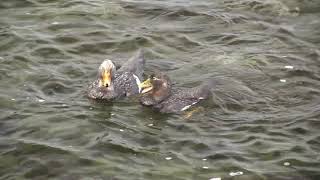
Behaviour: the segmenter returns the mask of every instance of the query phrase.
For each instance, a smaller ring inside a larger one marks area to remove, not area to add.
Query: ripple
[[[291,131],[291,132],[295,134],[305,135],[308,134],[308,130],[304,128],[300,127],[296,127],[289,130]]]
[[[69,94],[75,92],[75,90],[73,88],[69,87],[64,84],[60,82],[56,82],[51,81],[47,82],[47,83],[43,85],[42,90],[44,93],[44,94],[48,95],[65,94]]]
[[[110,142],[108,143],[99,143],[92,147],[94,149],[96,149],[102,151],[110,152],[123,153],[138,154],[139,152],[139,151],[133,148],[128,146],[129,145],[121,144],[117,144]]]
[[[238,1],[230,0],[231,1],[226,1],[226,6],[232,9],[238,9],[251,10],[251,11],[259,13],[263,15],[282,16],[294,15],[295,14],[291,14],[289,8],[283,3],[279,1],[273,0],[269,1],[253,0],[242,0]]]
[[[56,37],[53,39],[57,42],[65,44],[72,44],[76,43],[80,41],[77,37],[72,37],[71,35],[67,36],[69,35],[61,35]]]
[[[30,54],[34,56],[39,56],[45,58],[49,58],[53,59],[55,58],[62,59],[66,59],[69,57],[67,56],[66,56],[64,52],[57,48],[53,47],[43,47],[39,48],[35,50]]]
[[[106,49],[113,48],[111,47],[116,46],[117,43],[115,42],[98,42],[93,43],[87,43],[79,45],[76,47],[77,51],[83,53],[97,53],[104,54]]]
[[[66,29],[79,29],[77,28],[81,29],[88,28],[88,24],[80,23],[64,23],[55,22],[51,23],[47,28],[50,30],[55,31],[62,31]],[[100,25],[93,24],[92,27],[93,28],[105,28],[104,26]]]
[[[115,41],[95,42],[82,44],[77,46],[76,48],[77,50],[78,51],[82,53],[96,53],[105,54],[106,49],[117,49],[121,52],[125,50],[126,51],[133,51],[137,49],[142,46],[150,46],[152,43],[147,38],[143,37],[133,37],[135,38],[127,39],[126,39]]]
[[[232,40],[226,42],[226,44],[231,45],[246,44],[253,43],[257,43],[262,42],[262,39],[253,39],[255,38],[251,36],[251,39],[244,39],[243,37],[241,38],[236,38]]]
[[[242,140],[234,142],[234,143],[238,143],[243,144],[254,142],[256,141],[257,137],[253,136],[248,136],[250,137],[244,137]]]
[[[4,32],[1,28],[0,35],[0,52],[7,51],[10,49],[10,48],[19,46],[23,39],[16,34],[12,32],[9,31],[11,30],[4,30]]]
[[[35,6],[35,3],[33,1],[27,0],[13,0],[11,1],[1,1],[0,3],[0,7],[1,9],[14,8],[22,8]]]
[[[312,139],[308,141],[307,140],[307,144],[309,144],[311,148],[312,148],[316,151],[319,151],[320,149],[320,136],[316,136],[318,137],[315,137]]]
[[[211,148],[206,144],[204,143],[191,141],[189,140],[185,140],[183,141],[179,141],[171,145],[178,151],[186,151],[186,152],[190,151],[190,150],[194,152],[201,153],[205,152],[210,151]]]
[[[291,150],[292,152],[299,153],[305,153],[307,151],[306,147],[300,146],[297,145],[297,146],[292,147]]]
[[[288,77],[292,77],[299,76],[308,77],[312,79],[319,80],[320,80],[320,76],[318,76],[315,72],[310,69],[311,70],[305,69],[295,69],[288,72]]]
[[[0,77],[1,81],[0,96],[0,105],[3,111],[0,115],[0,173],[2,179],[124,179],[205,179],[216,177],[223,179],[250,179],[255,180],[276,179],[319,179],[320,124],[319,120],[319,80],[318,15],[319,3],[294,0],[233,0],[217,1],[201,0],[197,1],[185,0],[123,0],[119,1],[83,0],[13,0],[0,2]],[[213,78],[214,85],[212,101],[201,104],[205,109],[189,119],[176,115],[163,115],[139,104],[136,97],[110,103],[91,102],[84,96],[87,83],[96,76],[99,61],[107,58],[114,59],[118,66],[126,60],[130,52],[140,48],[146,48],[146,75],[155,70],[162,70],[169,74],[176,87],[190,87]],[[231,177],[230,172],[243,172],[238,176]]]
[[[288,173],[282,172],[278,172],[275,174],[269,174],[271,173],[265,174],[263,175],[263,179],[278,180],[311,180],[311,179],[298,173],[299,172],[292,172]]]
[[[47,143],[42,143],[38,141],[24,140],[20,139],[18,143],[14,140],[12,144],[15,148],[8,151],[5,157],[1,157],[2,162],[1,168],[7,172],[7,176],[11,176],[14,178],[20,178],[20,176],[27,178],[46,178],[44,179],[55,177],[61,179],[62,176],[71,177],[73,173],[69,173],[72,171],[76,172],[80,168],[84,168],[89,169],[93,167],[97,168],[100,167],[107,162],[92,158],[80,157],[82,156],[78,155],[79,151],[70,151],[71,149],[60,146]],[[104,165],[104,169],[108,171],[108,167]],[[95,176],[99,175],[99,170],[97,170]],[[22,173],[15,173],[18,169]],[[18,157],[15,155],[17,154],[21,155]],[[81,176],[81,177],[85,176],[85,173]],[[80,177],[77,175],[78,179]],[[34,157],[36,156],[40,158]]]
[[[72,7],[78,5],[85,5],[92,6],[96,6],[96,5],[93,0],[91,3],[90,1],[88,2],[89,1],[75,0],[70,0],[70,1],[62,3],[60,6],[61,7],[65,8]]]
[[[286,153],[284,151],[276,150],[273,150],[269,151],[265,153],[259,153],[259,159],[263,160],[264,161],[274,161],[275,159],[279,159],[286,156],[285,155]]]
[[[48,174],[49,172],[48,166],[47,168],[46,166],[41,164],[37,164],[33,163],[31,168],[24,174],[24,177],[29,178],[35,178],[40,176],[40,177]]]
[[[217,160],[227,160],[231,158],[223,153],[216,153],[216,154],[208,156],[206,156],[206,158],[214,161]]]
[[[181,9],[174,11],[166,14],[166,16],[170,17],[174,17],[187,16],[192,16],[190,17],[194,16],[205,15],[205,14],[200,13],[186,9]]]
[[[279,164],[284,164],[285,162],[289,162],[290,164],[290,166],[299,167],[299,166],[302,167],[306,168],[308,167],[310,169],[314,169],[312,168],[317,169],[320,165],[320,163],[316,160],[309,161],[304,158],[296,157],[298,158],[287,158],[280,161]]]
[[[85,76],[85,74],[82,68],[81,68],[74,64],[69,64],[62,66],[59,70],[59,72],[67,76],[72,80],[79,79],[77,78],[81,77]]]
[[[118,42],[117,43],[117,47],[120,49],[135,50],[142,46],[143,47],[152,46],[152,44],[150,40],[148,38],[144,37],[134,37],[133,39],[125,40]]]

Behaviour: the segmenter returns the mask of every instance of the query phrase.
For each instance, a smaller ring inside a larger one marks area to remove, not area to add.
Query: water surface
[[[208,180],[212,178],[258,180],[297,179],[320,180],[320,97],[320,33],[320,5],[319,1],[297,0],[170,0],[166,1],[152,0],[71,0],[1,0],[0,5],[0,172],[0,179],[177,179],[187,179]],[[121,66],[138,48],[145,48],[146,74],[158,69],[168,73],[176,87],[191,87],[209,79],[216,79],[213,101],[203,105],[200,111],[190,117],[160,114],[139,105],[137,97],[128,98],[115,103],[102,104],[89,101],[85,96],[87,84],[95,78],[99,64],[105,58],[111,59]]]

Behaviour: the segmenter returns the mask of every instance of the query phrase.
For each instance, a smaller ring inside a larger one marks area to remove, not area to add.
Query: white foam
[[[172,157],[167,157],[164,159],[168,160],[172,160]]]
[[[290,166],[290,163],[288,162],[284,162],[284,166]]]
[[[288,65],[284,67],[287,69],[293,69],[293,66]]]
[[[281,82],[285,83],[286,81],[286,79],[280,79],[280,83]]]
[[[219,177],[215,177],[213,178],[208,179],[210,180],[221,180],[221,178]]]
[[[243,172],[239,171],[237,172],[230,172],[229,175],[232,176],[238,176],[243,174]]]

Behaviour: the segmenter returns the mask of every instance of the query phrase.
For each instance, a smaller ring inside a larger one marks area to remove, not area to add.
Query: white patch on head
[[[139,86],[141,83],[140,79],[134,74],[133,75],[134,79],[135,78],[137,85],[139,89],[139,93],[141,93],[142,88]]]
[[[111,60],[107,59],[105,59],[102,63],[99,68],[101,70],[105,69],[106,70],[111,70],[116,69],[115,66]]]

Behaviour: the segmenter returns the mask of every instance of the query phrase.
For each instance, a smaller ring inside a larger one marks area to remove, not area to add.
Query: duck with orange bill
[[[113,62],[107,59],[103,61],[99,67],[98,72],[97,78],[89,85],[87,93],[88,97],[92,99],[110,101],[118,98],[125,97],[137,94],[141,92],[140,84],[143,77],[144,67],[145,61],[143,56],[143,52],[141,49],[132,57],[117,70]]]

